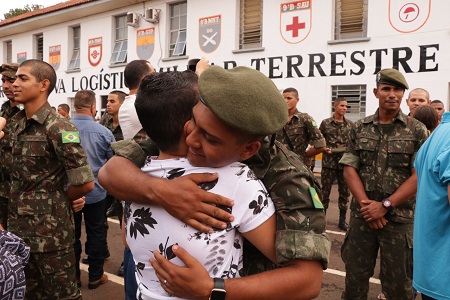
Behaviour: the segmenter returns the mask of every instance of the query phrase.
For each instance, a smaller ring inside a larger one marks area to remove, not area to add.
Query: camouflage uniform
[[[24,239],[31,249],[30,261],[25,269],[27,284],[27,290],[26,297],[30,299],[81,299],[81,294],[76,284],[75,271],[75,259],[73,246],[74,240],[74,229],[71,204],[66,192],[67,185],[81,185],[95,180],[93,174],[87,162],[86,156],[78,141],[70,138],[77,135],[77,128],[66,119],[53,112],[48,101],[28,120],[24,111],[19,112],[14,127],[14,134],[12,138],[12,155],[11,182],[8,223],[9,230]]]
[[[350,195],[349,190],[343,176],[343,166],[339,165],[339,161],[343,156],[351,127],[353,126],[353,122],[344,118],[344,122],[336,122],[333,117],[321,121],[320,130],[324,136],[327,144],[327,147],[331,149],[332,153],[333,154],[323,153],[321,176],[323,199],[323,203],[326,210],[329,206],[331,189],[334,181],[337,177],[339,193],[338,204],[340,210],[345,212],[347,209],[348,196]]]
[[[299,155],[300,158],[304,163],[305,159],[305,151],[310,143],[316,148],[320,148],[325,147],[326,143],[325,140],[316,123],[312,117],[306,113],[301,113],[297,110],[296,110],[291,120],[285,125],[283,129],[276,134],[276,139],[283,144],[289,149]]]
[[[116,141],[120,141],[124,139],[120,125],[116,126],[113,125],[113,117],[107,113],[104,113],[99,123],[109,129],[113,134]]]
[[[13,125],[13,118],[20,110],[18,106],[11,107],[11,102],[7,100],[1,107],[0,116],[5,118],[7,123],[3,130],[5,134],[4,138],[0,140],[0,224],[7,230],[8,201],[8,197],[10,186],[10,175],[12,160],[12,150],[11,152],[12,144],[11,133]]]
[[[373,274],[374,266],[379,248],[380,254],[382,288],[388,299],[412,299],[413,295],[412,282],[412,256],[413,222],[415,203],[415,196],[395,208],[396,215],[392,216],[387,213],[385,217],[389,221],[383,229],[370,229],[368,223],[363,219],[358,202],[353,198],[351,204],[351,214],[350,225],[340,252],[346,268],[346,287],[341,299],[366,299],[369,288],[369,279]],[[365,191],[370,200],[381,201],[395,192],[412,174],[413,163],[417,152],[427,137],[427,131],[424,125],[416,120],[400,112],[391,124],[379,124],[378,111],[374,114],[358,121],[350,132],[347,151],[339,163],[356,169],[362,182]]]
[[[331,243],[325,232],[325,215],[323,209],[314,207],[311,193],[309,188],[314,187],[320,198],[320,186],[313,174],[300,160],[296,154],[290,151],[280,143],[276,142],[272,145],[267,137],[263,142],[259,153],[245,162],[264,183],[272,198],[277,210],[276,250],[278,263],[282,264],[295,259],[306,260],[316,260],[322,262],[324,269],[327,267]],[[246,243],[244,253],[244,275],[249,275],[275,268],[274,264],[260,253],[253,245]],[[116,154],[131,160],[138,166],[143,166],[146,155],[134,141],[125,140],[111,145]]]

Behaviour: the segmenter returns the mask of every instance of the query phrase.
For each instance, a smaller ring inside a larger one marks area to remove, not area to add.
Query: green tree
[[[28,4],[21,8],[10,9],[8,13],[4,13],[4,19],[6,19],[14,17],[22,14],[40,9],[44,7],[43,5],[33,4],[30,5]]]

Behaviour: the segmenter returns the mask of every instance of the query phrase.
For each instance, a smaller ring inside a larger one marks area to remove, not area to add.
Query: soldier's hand
[[[233,206],[234,202],[226,197],[212,193],[207,192],[199,187],[199,184],[203,184],[207,188],[208,184],[212,185],[217,178],[218,174],[202,173],[200,174],[192,174],[179,177],[173,180],[171,180],[153,192],[158,195],[159,203],[167,212],[176,218],[184,222],[197,230],[207,233],[213,233],[212,227],[225,229],[228,223],[234,220],[233,216],[215,205],[228,206]]]
[[[361,200],[361,212],[364,218],[367,222],[369,222],[382,218],[386,214],[387,210],[383,207],[381,202],[376,201],[372,200]]]
[[[84,196],[82,197],[71,201],[72,207],[73,212],[76,213],[82,210],[85,204],[85,198]]]
[[[382,229],[388,222],[384,217],[380,218],[380,219],[368,222],[368,224],[371,229]]]
[[[206,57],[202,57],[198,63],[197,62],[196,69],[196,73],[199,77],[201,74],[201,73],[210,67],[209,62],[210,61],[205,58]]]
[[[4,137],[3,127],[4,128],[6,124],[6,119],[2,117],[0,117],[0,139]]]

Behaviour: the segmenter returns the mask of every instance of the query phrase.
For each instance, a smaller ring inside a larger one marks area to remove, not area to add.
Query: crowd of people
[[[375,113],[355,122],[345,118],[349,104],[345,98],[333,98],[333,114],[318,125],[310,115],[298,110],[299,92],[291,87],[280,92],[273,82],[259,71],[244,67],[225,70],[202,59],[189,71],[156,73],[152,65],[144,60],[131,61],[124,69],[124,81],[129,93],[110,91],[105,112],[98,123],[95,92],[87,90],[77,92],[74,99],[75,115],[71,118],[68,104],[61,104],[55,112],[47,100],[56,83],[56,73],[50,65],[40,60],[27,60],[20,64],[1,65],[2,89],[8,100],[2,105],[0,123],[0,185],[0,252],[4,253],[1,264],[14,265],[21,280],[15,280],[14,299],[81,299],[80,263],[89,263],[88,288],[95,289],[109,281],[103,269],[105,259],[110,255],[107,243],[108,216],[118,216],[123,235],[124,255],[118,274],[124,276],[125,299],[314,299],[320,292],[323,271],[328,265],[331,243],[325,231],[327,209],[330,205],[331,186],[338,181],[339,228],[347,233],[341,251],[346,273],[343,299],[366,299],[378,254],[380,258],[381,299],[414,299],[417,290],[422,293],[422,299],[450,299],[450,290],[446,284],[445,251],[449,250],[447,225],[450,220],[449,149],[446,137],[450,115],[439,100],[430,101],[430,94],[423,88],[411,89],[406,100],[410,115],[403,114],[399,106],[409,86],[402,73],[394,69],[384,69],[377,73],[373,93],[380,103]],[[319,153],[323,154],[320,184],[312,170],[310,161]],[[86,231],[85,258],[80,240],[83,216]],[[431,274],[430,265],[440,272]],[[0,282],[0,293],[7,286]],[[346,221],[348,206],[351,220]]]

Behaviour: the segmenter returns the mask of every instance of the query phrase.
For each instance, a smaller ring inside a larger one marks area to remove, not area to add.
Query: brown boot
[[[346,218],[346,210],[340,210],[340,214],[338,228],[339,228],[344,231],[347,231],[348,227],[348,224],[345,222]]]
[[[108,276],[105,274],[104,273],[100,279],[93,282],[89,282],[88,284],[88,288],[92,290],[95,289],[101,285],[107,282],[108,280]]]

